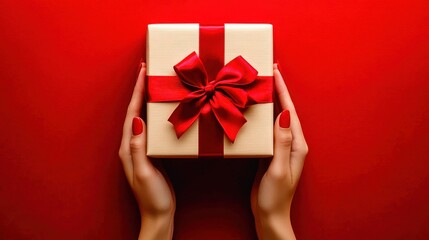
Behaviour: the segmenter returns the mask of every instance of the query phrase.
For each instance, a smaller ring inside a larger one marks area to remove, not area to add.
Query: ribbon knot
[[[229,62],[220,70],[215,79],[209,82],[206,70],[201,60],[194,51],[173,67],[182,84],[191,91],[187,96],[182,99],[177,107],[170,116],[168,120],[173,124],[177,137],[180,138],[183,134],[195,121],[202,113],[203,108],[205,109],[210,108],[225,134],[232,143],[233,143],[240,128],[247,122],[242,112],[251,102],[247,92],[245,89],[256,80],[258,73],[243,57],[239,56]]]
[[[207,83],[209,84],[204,87],[204,91],[206,92],[207,96],[211,96],[210,97],[213,95],[215,88],[211,83]]]

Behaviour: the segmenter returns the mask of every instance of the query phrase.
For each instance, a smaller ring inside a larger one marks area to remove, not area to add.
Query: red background
[[[135,80],[138,63],[145,50],[145,28],[148,23],[177,22],[221,23],[228,22],[269,22],[275,26],[275,53],[300,116],[310,151],[293,205],[292,220],[298,239],[429,239],[429,231],[428,117],[429,65],[429,6],[426,0],[376,1],[372,0],[324,1],[289,0],[240,2],[234,0],[209,2],[153,0],[147,1],[86,1],[69,0],[9,1],[1,0],[0,5],[0,116],[0,239],[135,239],[139,229],[138,209],[128,186],[117,154],[121,136],[122,124]],[[250,160],[199,163],[194,161],[172,161],[167,166],[176,188],[178,199],[175,235],[177,239],[255,239],[248,194],[256,163]]]

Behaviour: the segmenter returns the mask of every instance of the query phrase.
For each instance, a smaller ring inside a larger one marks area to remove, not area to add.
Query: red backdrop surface
[[[136,239],[139,228],[138,209],[128,186],[117,154],[120,142],[122,124],[135,80],[139,60],[145,53],[145,28],[148,23],[173,22],[198,22],[208,24],[231,22],[268,22],[274,25],[276,59],[280,64],[300,117],[310,150],[293,205],[292,220],[298,239],[429,239],[429,201],[429,127],[429,54],[428,5],[426,0],[375,1],[371,0],[347,1],[246,1],[222,0],[211,2],[152,0],[97,1],[67,0],[11,1],[1,0],[0,5],[0,116],[0,239]],[[254,160],[226,160],[200,163],[194,160],[175,160],[166,164],[176,189],[178,201],[175,229],[175,239],[256,239],[249,207],[249,191],[256,165]]]

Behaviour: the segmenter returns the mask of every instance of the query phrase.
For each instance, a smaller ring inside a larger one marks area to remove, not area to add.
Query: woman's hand
[[[156,168],[146,154],[146,127],[144,121],[139,117],[144,97],[144,80],[146,73],[146,68],[143,62],[141,68],[134,90],[132,98],[128,108],[123,130],[123,135],[119,153],[124,168],[125,174],[137,200],[141,215],[141,229],[139,239],[149,240],[154,239],[171,239],[173,232],[173,225],[175,206],[175,197],[171,184],[161,171]]]
[[[272,240],[277,239],[295,239],[290,219],[290,210],[293,197],[303,168],[304,162],[308,149],[301,127],[298,117],[286,86],[276,64],[275,63],[274,68],[275,89],[283,111],[276,119],[274,127],[274,155],[270,163],[265,160],[261,160],[252,190],[251,199],[252,211],[254,215],[256,228],[259,238]]]

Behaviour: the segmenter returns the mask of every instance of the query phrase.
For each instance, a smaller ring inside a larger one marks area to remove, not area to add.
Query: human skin
[[[146,156],[146,128],[143,120],[139,118],[144,98],[144,80],[146,73],[146,66],[142,62],[139,74],[127,112],[123,128],[123,134],[119,154],[128,181],[137,201],[140,210],[141,220],[141,227],[139,239],[149,240],[154,239],[154,240],[171,239],[173,234],[173,225],[176,202],[173,188],[168,178],[155,160],[151,159]],[[133,133],[133,128],[139,132],[139,134]]]
[[[282,109],[287,110],[277,117],[274,127],[274,156],[271,160],[265,159],[260,162],[251,194],[251,205],[255,220],[256,229],[259,239],[273,240],[278,239],[295,239],[290,219],[290,209],[293,196],[299,180],[308,148],[303,135],[298,117],[280,72],[275,63],[274,68],[275,85]],[[139,74],[127,112],[126,118],[124,123],[122,140],[119,153],[127,179],[136,198],[141,213],[141,226],[139,239],[152,240],[172,239],[176,204],[174,192],[171,183],[162,168],[156,160],[146,156],[146,127],[144,121],[139,117],[144,97],[144,80],[146,73],[146,66],[142,62]],[[290,111],[290,126],[279,125],[280,116],[284,114],[283,121],[289,117]]]
[[[308,147],[304,137],[300,122],[294,106],[282,76],[276,64],[274,64],[274,73],[275,89],[283,112],[277,118],[274,125],[274,155],[271,161],[266,159],[261,159],[252,189],[251,196],[251,205],[255,220],[256,229],[259,239],[278,240],[283,240],[296,239],[292,227],[290,217],[290,211],[293,197],[302,172],[305,158],[308,152]],[[290,126],[284,126],[284,120],[290,118]]]

